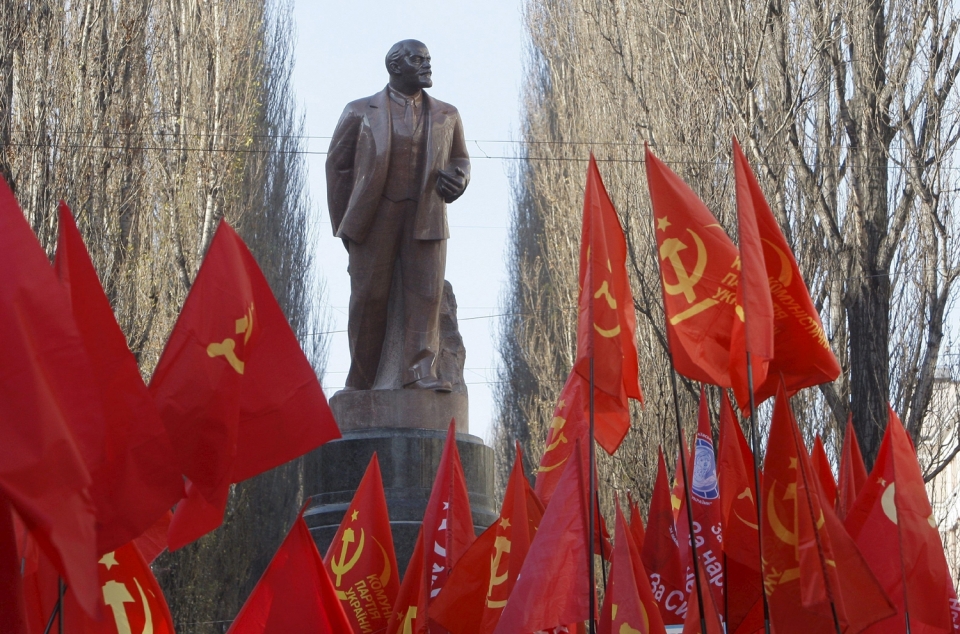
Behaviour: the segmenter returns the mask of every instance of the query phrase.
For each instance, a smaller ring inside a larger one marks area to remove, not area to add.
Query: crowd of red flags
[[[674,371],[701,384],[697,431],[688,447],[681,434],[673,486],[661,449],[645,526],[638,505],[628,497],[628,519],[617,500],[612,544],[599,511],[592,442],[614,455],[630,429],[630,399],[643,404],[625,234],[592,155],[587,170],[581,248],[576,359],[556,405],[532,488],[525,475],[519,446],[498,519],[477,538],[452,421],[420,531],[401,584],[377,455],[373,457],[325,557],[321,557],[301,514],[228,631],[238,634],[309,632],[500,634],[583,632],[660,634],[675,626],[687,634],[825,632],[960,632],[960,609],[911,439],[892,411],[875,465],[868,475],[850,422],[847,426],[836,477],[819,436],[808,450],[788,403],[792,393],[836,378],[841,372],[794,256],[738,144],[733,141],[739,248],[690,188],[647,148],[646,163],[669,349]],[[2,632],[40,634],[58,617],[79,632],[173,632],[172,619],[148,564],[163,550],[185,545],[220,526],[231,486],[340,436],[321,388],[252,255],[229,224],[219,226],[148,388],[119,328],[68,207],[60,205],[60,234],[53,268],[4,182],[0,179],[0,259],[7,274],[0,283],[0,343],[7,354],[0,373],[0,621]],[[762,470],[725,391],[731,389],[740,412],[755,418],[755,405],[776,396]],[[718,387],[719,436],[716,445],[705,383]],[[606,560],[602,607],[591,573],[595,554]]]

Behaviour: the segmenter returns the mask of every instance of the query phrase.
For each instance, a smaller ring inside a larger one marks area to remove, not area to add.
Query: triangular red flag
[[[762,520],[764,576],[772,623],[778,634],[833,630],[839,624],[841,630],[861,631],[867,626],[896,612],[831,507],[823,499],[808,456],[789,406],[785,390],[782,384],[775,403],[764,469],[763,490],[764,516]]]
[[[647,529],[644,543],[641,552],[643,565],[649,575],[654,596],[657,601],[663,622],[667,625],[678,625],[683,623],[687,608],[687,599],[686,582],[681,565],[680,554],[666,467],[661,449],[658,453],[658,470],[648,514]]]
[[[458,562],[437,598],[430,607],[430,617],[452,634],[478,634],[492,631],[497,623],[515,584],[543,514],[543,507],[530,487],[523,471],[522,454],[517,443],[515,460],[507,486],[499,518],[474,543]]]
[[[544,505],[548,505],[568,459],[572,455],[576,440],[582,438],[585,443],[589,432],[589,423],[587,417],[585,404],[589,396],[589,384],[577,372],[570,372],[559,397],[545,442],[545,447],[536,476],[535,491]]]
[[[588,382],[591,376],[591,361],[594,384],[595,437],[599,445],[612,455],[629,431],[630,419],[628,398],[644,401],[639,382],[639,365],[636,341],[636,319],[626,266],[626,240],[615,209],[606,191],[594,158],[591,153],[586,182],[579,273],[579,305],[577,355],[574,370]]]
[[[792,251],[763,196],[762,192],[739,146],[734,143],[735,162],[738,166],[738,176],[747,179],[759,237],[763,244],[763,253],[773,310],[774,355],[768,364],[766,378],[762,384],[754,384],[756,404],[774,396],[782,379],[791,394],[802,388],[836,380],[840,373],[840,366],[831,349],[819,316],[807,289]],[[741,411],[749,408],[749,395],[743,383],[733,385]]]
[[[190,478],[186,498],[179,504],[169,534],[171,551],[220,526],[230,486],[299,456],[340,435],[317,378],[252,255],[234,230],[225,222],[221,221],[148,387],[156,399],[161,416],[174,443],[183,474]]]
[[[848,419],[845,431],[843,448],[841,454],[838,479],[837,512],[838,516],[841,520],[845,519],[849,511],[853,506],[867,480],[867,472],[854,429],[851,415]]]
[[[475,540],[475,535],[465,478],[456,441],[455,421],[451,420],[437,473],[426,509],[414,554],[407,567],[387,633],[404,632],[406,618],[413,618],[411,632],[427,631],[429,620],[429,606],[440,592],[452,569]]]
[[[754,388],[763,385],[767,377],[768,366],[774,355],[774,312],[761,236],[758,227],[758,216],[764,213],[769,215],[770,211],[762,192],[740,148],[738,141],[734,137],[733,141],[740,262],[741,267],[737,293],[737,319],[733,319],[733,330],[731,338],[731,378],[738,403],[749,405],[749,396],[746,355],[750,353]]]
[[[895,413],[891,409],[888,424],[874,467],[861,493],[846,520],[846,527],[864,555],[871,569],[897,608],[898,614],[867,629],[872,634],[906,631],[906,615],[909,614],[910,631],[946,634],[954,629],[950,600],[956,598],[940,536],[926,492],[922,474],[910,440]]]
[[[494,634],[527,634],[589,619],[590,612],[589,552],[588,543],[588,499],[587,484],[583,479],[584,450],[578,440],[574,455],[565,468],[552,503],[546,509],[540,526],[524,561],[517,581],[502,613]]]
[[[648,575],[643,567],[638,547],[617,502],[616,506],[615,543],[603,607],[601,610],[598,630],[599,634],[637,633],[642,634],[665,634],[665,627],[660,616],[658,605],[653,596]]]
[[[389,517],[377,454],[374,453],[336,534],[330,544],[324,562],[349,621],[356,632],[381,632],[385,630],[391,617],[400,585]]]
[[[93,480],[90,491],[95,506],[98,555],[116,550],[141,534],[166,513],[184,494],[183,482],[167,432],[140,374],[137,363],[116,320],[68,206],[61,201],[59,209],[59,234],[54,267],[60,281],[66,288],[73,314],[92,366],[92,374],[102,397],[105,426],[97,435],[102,437],[100,460],[87,466]],[[75,436],[82,436],[86,430],[75,430]]]
[[[229,629],[227,634],[341,634],[352,631],[351,627],[308,528],[302,517],[302,510],[296,521]]]
[[[155,559],[167,548],[167,535],[169,527],[173,517],[172,511],[168,510],[166,513],[138,537],[133,541],[148,564],[152,564]]]
[[[831,466],[824,447],[823,442],[819,434],[817,434],[810,455],[811,462],[815,473],[824,493],[825,498],[832,508],[835,508],[837,499],[837,485],[833,475]]]
[[[654,220],[668,339],[674,367],[680,374],[702,382],[727,387],[731,386],[730,367],[730,347],[740,269],[738,251],[714,216],[684,182],[646,148],[646,170]]]
[[[67,583],[76,591],[84,607],[93,614],[98,597],[94,508],[87,488],[91,481],[86,465],[101,460],[103,417],[100,394],[92,378],[91,365],[70,309],[69,300],[6,182],[0,177],[0,310],[0,395],[0,493],[5,495]],[[87,430],[91,434],[77,438],[72,430]]]
[[[723,547],[725,557],[725,610],[726,624],[729,632],[753,633],[763,628],[762,583],[756,503],[756,492],[753,455],[736,420],[736,416],[724,391],[721,396],[720,431],[718,459],[718,474],[723,522]]]

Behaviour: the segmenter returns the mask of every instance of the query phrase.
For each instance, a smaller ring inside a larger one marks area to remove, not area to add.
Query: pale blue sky
[[[494,411],[492,390],[497,360],[495,341],[501,292],[505,279],[505,256],[510,207],[509,180],[510,161],[497,158],[516,154],[509,141],[518,137],[522,55],[521,0],[422,0],[418,2],[298,0],[295,10],[297,40],[294,85],[300,107],[304,110],[309,151],[326,152],[334,128],[346,102],[378,92],[387,82],[383,56],[394,42],[409,38],[422,40],[431,51],[434,85],[429,93],[456,106],[461,113],[472,161],[472,181],[465,195],[447,209],[452,234],[448,244],[447,278],[452,283],[459,305],[460,328],[467,352],[465,377],[470,394],[470,432],[489,442]],[[309,154],[309,188],[316,208],[320,234],[316,261],[319,273],[326,281],[332,331],[345,331],[349,290],[346,253],[339,240],[332,237],[327,212],[323,154]],[[335,332],[331,337],[330,355],[324,384],[328,397],[342,387],[350,361],[345,332]]]

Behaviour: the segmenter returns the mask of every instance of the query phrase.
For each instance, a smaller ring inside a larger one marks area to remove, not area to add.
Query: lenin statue
[[[431,57],[424,43],[407,39],[392,46],[385,59],[390,81],[380,93],[348,103],[333,134],[326,163],[328,205],[333,230],[348,250],[351,285],[348,332],[352,360],[344,390],[372,390],[376,381],[387,328],[388,303],[397,265],[403,308],[403,327],[401,384],[406,388],[450,392],[451,382],[438,378],[435,365],[439,344],[438,324],[443,293],[448,227],[445,206],[461,197],[471,176],[461,120],[457,108],[429,96],[422,89],[432,87]]]

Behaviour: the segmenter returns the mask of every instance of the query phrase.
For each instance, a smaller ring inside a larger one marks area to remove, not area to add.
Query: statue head
[[[385,60],[386,67],[390,76],[390,85],[396,90],[404,94],[411,95],[415,94],[423,88],[432,87],[432,80],[431,59],[428,49],[422,42],[415,40],[403,40],[393,45],[387,54]]]

